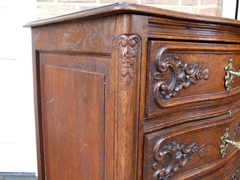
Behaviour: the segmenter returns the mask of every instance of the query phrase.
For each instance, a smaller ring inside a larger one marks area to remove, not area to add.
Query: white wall
[[[236,5],[236,0],[223,0],[223,9],[222,16],[228,18],[235,19]],[[238,11],[238,20],[240,17],[240,12],[239,14],[240,8]]]
[[[0,172],[36,172],[37,167],[36,156],[36,150],[34,117],[33,96],[31,50],[31,38],[30,29],[21,27],[28,22],[36,19],[36,7],[35,0],[0,0],[0,24],[1,22],[0,31]]]

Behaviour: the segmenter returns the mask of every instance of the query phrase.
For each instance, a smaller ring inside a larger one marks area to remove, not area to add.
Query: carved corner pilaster
[[[192,156],[194,156],[201,150],[204,145],[197,147],[195,144],[197,143],[193,143],[189,145],[179,144],[175,142],[169,142],[163,145],[161,141],[158,141],[155,146],[153,152],[154,157],[153,170],[154,168],[155,172],[153,175],[153,180],[165,180],[175,175],[175,174],[178,170],[180,168],[185,165],[190,160]]]
[[[135,35],[122,35],[118,38],[119,48],[119,57],[122,63],[122,71],[121,73],[122,77],[122,81],[124,85],[124,90],[128,90],[128,89],[131,84],[131,83],[135,76],[135,63],[138,57],[139,45],[140,40],[139,36]]]
[[[182,89],[186,89],[187,88],[192,84],[196,85],[198,81],[203,80],[208,80],[209,78],[209,69],[205,68],[206,69],[200,68],[200,64],[194,64],[190,65],[187,63],[183,63],[181,59],[175,55],[173,54],[171,55],[170,55],[166,58],[162,60],[160,55],[159,57],[159,54],[156,59],[156,71],[154,75],[154,78],[156,81],[154,93],[155,95],[155,99],[156,103],[160,106],[161,102],[161,97],[164,99],[169,99],[176,96],[178,92]],[[170,79],[166,79],[166,75],[169,71],[171,75]]]
[[[116,40],[116,51],[113,53],[116,53],[115,70],[116,85],[115,100],[115,113],[116,117],[115,122],[115,134],[116,140],[115,144],[116,150],[116,164],[115,168],[117,176],[115,177],[123,177],[120,179],[135,179],[136,175],[135,169],[137,160],[137,156],[135,156],[137,153],[136,136],[132,136],[138,131],[138,124],[136,123],[138,120],[138,111],[136,107],[139,107],[139,91],[138,80],[140,79],[141,45],[141,40],[139,36],[134,34],[123,35],[124,34],[119,36]]]

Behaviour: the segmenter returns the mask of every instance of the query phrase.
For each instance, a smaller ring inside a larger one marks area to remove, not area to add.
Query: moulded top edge
[[[73,21],[79,19],[86,19],[107,16],[121,14],[135,14],[151,16],[160,17],[164,17],[172,19],[178,19],[190,21],[206,22],[216,24],[226,24],[230,25],[239,26],[240,28],[240,21],[233,19],[219,17],[194,14],[185,13],[181,12],[177,12],[172,10],[168,10],[154,7],[143,5],[131,3],[124,2],[122,3],[117,3],[105,6],[95,8],[77,12],[64,15],[46,19],[30,22],[23,26],[26,27],[33,27],[42,26],[50,24],[58,23],[66,21]]]

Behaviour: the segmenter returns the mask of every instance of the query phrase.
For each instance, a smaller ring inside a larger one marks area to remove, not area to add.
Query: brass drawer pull
[[[240,77],[240,72],[236,72],[230,71],[229,73],[236,76]]]
[[[234,76],[240,77],[240,72],[234,72],[233,63],[233,59],[231,59],[230,58],[229,63],[225,68],[226,73],[225,80],[225,84],[226,90],[229,90],[231,88]]]
[[[240,142],[239,142],[228,140],[225,141],[228,142],[230,144],[231,144],[240,150]]]
[[[225,156],[227,152],[228,144],[230,144],[234,146],[240,150],[240,142],[233,141],[229,140],[230,136],[229,132],[229,128],[227,128],[224,134],[221,138],[222,143],[220,147],[220,152],[222,156],[222,158],[225,157]]]

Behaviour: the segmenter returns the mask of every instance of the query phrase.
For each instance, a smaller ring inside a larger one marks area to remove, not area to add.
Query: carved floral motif
[[[120,51],[120,55],[119,55],[122,61],[123,68],[122,69],[122,77],[125,91],[126,90],[127,90],[130,84],[132,79],[134,79],[134,64],[136,60],[137,56],[137,52],[139,43],[139,37],[136,35],[121,35],[119,38]]]
[[[183,144],[181,145],[175,142],[169,142],[167,143],[162,147],[161,141],[160,141],[155,145],[153,155],[154,153],[154,159],[153,170],[154,168],[155,172],[153,175],[153,180],[165,180],[171,177],[177,172],[179,168],[185,165],[191,158],[193,156],[200,151],[200,150],[204,145],[197,147],[195,144],[197,143],[193,143],[187,146]]]
[[[162,95],[165,99],[169,99],[177,95],[178,91],[184,88],[187,88],[191,83],[195,85],[199,80],[208,80],[209,76],[209,69],[201,69],[199,64],[196,64],[190,65],[187,63],[183,63],[180,58],[175,55],[169,55],[168,57],[162,60],[161,60],[159,56],[157,57],[156,62],[156,68],[157,72],[154,74],[154,78],[157,82],[155,86],[155,99],[157,103],[160,101],[160,95]],[[171,76],[170,83],[166,83],[166,74],[168,70],[171,72]]]

